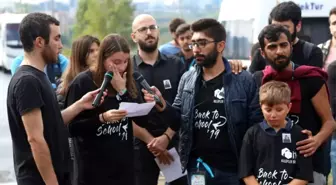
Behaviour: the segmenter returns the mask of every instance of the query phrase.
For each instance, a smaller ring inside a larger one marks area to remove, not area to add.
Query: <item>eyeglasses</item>
[[[142,34],[147,32],[149,28],[150,31],[154,31],[158,29],[158,26],[156,25],[151,25],[147,27],[142,27],[136,30],[134,33],[138,32]]]
[[[204,48],[207,44],[211,43],[215,43],[219,41],[213,41],[203,40],[199,40],[197,41],[192,41],[190,45],[189,46],[190,49],[197,47],[200,48]]]

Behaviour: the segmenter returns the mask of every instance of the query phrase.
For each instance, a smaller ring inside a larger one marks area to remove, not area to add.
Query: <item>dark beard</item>
[[[152,53],[157,49],[158,45],[158,39],[156,39],[156,41],[152,44],[147,44],[147,43],[142,41],[138,41],[139,46],[141,50],[147,53]]]
[[[288,57],[281,55],[282,56],[278,56],[274,61],[271,61],[266,55],[266,59],[270,66],[275,70],[279,72],[283,71],[289,64],[290,62],[290,58],[292,57]],[[277,65],[276,60],[278,60],[279,59],[286,59],[286,61],[282,63],[278,64]]]
[[[47,45],[44,49],[41,54],[42,54],[42,57],[45,63],[48,64],[56,64],[57,62],[57,57],[58,59],[57,55],[56,58],[53,54],[51,49],[49,45]]]
[[[210,68],[214,66],[216,62],[218,56],[218,52],[214,49],[213,51],[206,56],[204,55],[196,54],[195,57],[204,57],[204,59],[202,62],[198,62],[197,60],[197,65],[198,65],[205,68]]]

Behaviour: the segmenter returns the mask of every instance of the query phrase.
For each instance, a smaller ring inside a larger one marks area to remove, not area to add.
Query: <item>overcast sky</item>
[[[21,0],[22,3],[31,3],[36,4],[42,2],[47,1],[49,0]],[[0,0],[0,3],[5,3],[16,2],[20,2],[20,0]],[[69,0],[53,0],[56,2],[69,3]]]

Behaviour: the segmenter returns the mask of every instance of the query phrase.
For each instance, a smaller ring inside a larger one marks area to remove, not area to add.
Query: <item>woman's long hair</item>
[[[106,72],[104,65],[105,60],[117,52],[130,53],[130,47],[125,38],[117,34],[110,34],[104,38],[101,44],[98,55],[98,60],[96,64],[91,67],[90,67],[93,74],[93,79],[95,83],[98,87],[100,87],[104,79],[104,75]],[[127,90],[133,99],[137,97],[137,89],[135,83],[135,81],[132,75],[133,73],[133,66],[131,60],[129,60],[126,68],[127,76],[126,86]],[[116,95],[117,93],[115,89],[111,86],[108,89],[109,94],[112,95]]]
[[[67,67],[61,78],[62,82],[59,89],[58,93],[64,96],[67,93],[69,85],[76,76],[81,72],[89,68],[91,66],[88,66],[87,61],[88,56],[89,57],[90,53],[90,49],[92,44],[95,43],[99,46],[100,44],[100,40],[95,37],[88,35],[86,35],[79,38],[72,43],[72,46],[70,58],[70,62]]]

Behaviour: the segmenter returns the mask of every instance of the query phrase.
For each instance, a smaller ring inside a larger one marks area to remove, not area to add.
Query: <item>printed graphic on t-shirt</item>
[[[258,174],[257,179],[260,185],[282,185],[289,182],[294,178],[290,176],[289,176],[288,172],[284,169],[280,171],[275,170],[269,171],[267,171],[262,168],[261,168],[258,170]]]
[[[127,118],[123,118],[122,120],[116,121],[112,123],[109,123],[109,122],[98,127],[96,134],[98,136],[107,136],[107,135],[120,137],[120,139],[121,141],[129,139],[128,138],[128,122]]]
[[[282,133],[282,143],[291,143],[291,137],[290,133]]]
[[[169,79],[167,79],[163,81],[164,87],[166,89],[171,89],[172,87]]]
[[[217,139],[221,132],[221,128],[226,124],[227,120],[227,118],[221,115],[217,109],[212,110],[214,111],[208,110],[204,111],[200,111],[197,109],[195,109],[195,128],[205,132],[211,141],[211,139]]]
[[[222,89],[216,89],[214,92],[214,98],[213,103],[224,103],[224,87],[220,88]]]
[[[296,151],[291,151],[291,150],[287,148],[283,148],[281,151],[281,155],[282,157],[281,161],[282,163],[291,164],[296,164],[296,161],[297,155]]]

